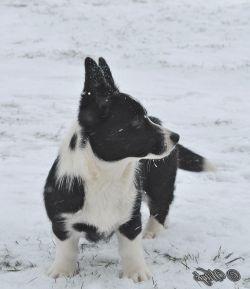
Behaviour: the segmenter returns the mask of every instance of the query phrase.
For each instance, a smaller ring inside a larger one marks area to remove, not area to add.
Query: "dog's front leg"
[[[122,272],[121,276],[126,277],[131,279],[135,282],[139,282],[148,280],[151,276],[150,270],[148,268],[145,261],[143,249],[142,245],[141,222],[141,217],[139,216],[134,218],[127,223],[121,226],[117,233],[119,245],[119,250],[121,258],[122,266]]]
[[[77,272],[77,264],[78,246],[79,238],[74,236],[72,236],[63,241],[59,239],[55,236],[56,246],[56,250],[55,259],[53,264],[49,270],[48,275],[53,278],[57,278],[61,276],[65,276],[70,277],[76,274]]]

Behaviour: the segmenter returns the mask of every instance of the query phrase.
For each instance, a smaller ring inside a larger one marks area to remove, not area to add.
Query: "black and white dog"
[[[89,240],[94,241],[111,236],[115,231],[118,238],[123,272],[122,276],[130,278],[136,282],[147,280],[150,276],[150,272],[145,262],[142,245],[142,228],[140,208],[143,193],[147,195],[150,212],[150,217],[144,233],[145,238],[154,238],[164,227],[164,223],[172,201],[177,168],[193,171],[201,171],[209,169],[207,160],[178,144],[179,136],[163,127],[157,118],[148,116],[146,111],[140,103],[129,95],[120,92],[114,82],[110,69],[103,58],[99,58],[99,65],[89,57],[85,59],[85,84],[81,98],[77,121],[61,146],[59,153],[49,173],[44,190],[44,199],[48,216],[52,223],[52,227],[56,240],[56,253],[55,260],[49,271],[49,275],[54,278],[61,276],[73,276],[76,272],[76,267],[79,238],[83,235]]]

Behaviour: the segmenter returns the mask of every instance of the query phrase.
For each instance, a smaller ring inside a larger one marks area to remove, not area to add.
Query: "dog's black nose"
[[[179,135],[175,133],[171,133],[170,138],[175,144],[178,143],[180,136]]]

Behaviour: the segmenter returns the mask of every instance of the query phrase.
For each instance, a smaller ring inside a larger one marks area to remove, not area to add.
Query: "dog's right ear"
[[[100,57],[99,60],[99,66],[102,70],[106,81],[110,87],[113,91],[117,91],[118,89],[116,85],[115,84],[110,68],[107,63],[103,57]]]

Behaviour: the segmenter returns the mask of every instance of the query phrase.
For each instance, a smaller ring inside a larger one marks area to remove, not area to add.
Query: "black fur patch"
[[[173,200],[174,196],[175,181],[177,170],[177,151],[178,150],[174,149],[169,156],[162,159],[154,160],[140,160],[141,174],[141,180],[143,189],[148,197],[148,203],[150,211],[150,215],[155,217],[157,221],[163,225],[168,214],[170,206]],[[150,116],[150,120],[159,125],[161,125],[161,120],[155,117]]]
[[[155,160],[141,160],[142,173],[143,183],[143,188],[146,193],[148,197],[148,203],[150,211],[150,215],[153,216],[163,225],[169,210],[170,204],[172,203],[174,196],[175,181],[177,169],[177,151],[173,150],[169,156],[163,159]]]
[[[178,144],[177,146],[178,150],[178,165],[181,169],[190,171],[195,172],[200,172],[204,170],[204,158],[198,154],[197,154],[186,148],[181,145]]]
[[[139,169],[136,173],[135,182],[136,187],[138,192],[136,200],[134,206],[131,218],[128,222],[120,226],[119,231],[125,236],[129,239],[132,240],[136,238],[138,234],[140,234],[142,230],[141,214],[140,212],[141,208],[142,192],[142,181],[140,171]]]
[[[51,169],[47,178],[44,190],[44,198],[47,214],[52,223],[52,227],[55,234],[60,240],[67,239],[68,233],[64,228],[64,221],[61,217],[61,213],[75,213],[83,207],[84,199],[84,185],[82,181],[77,178],[62,178],[59,183],[56,177],[57,169],[59,158],[57,158],[54,163]]]
[[[86,234],[86,239],[93,242],[96,242],[102,239],[104,239],[106,238],[105,234],[102,234],[97,231],[96,227],[82,223],[77,223],[73,225],[73,227],[76,231],[81,232],[85,232]]]
[[[71,150],[75,150],[76,145],[77,141],[77,134],[76,133],[72,136],[69,146]]]
[[[138,234],[140,234],[142,230],[141,214],[140,216],[140,214],[136,216],[135,216],[129,221],[121,226],[120,227],[119,229],[120,233],[121,233],[129,239],[132,240],[136,238]]]

